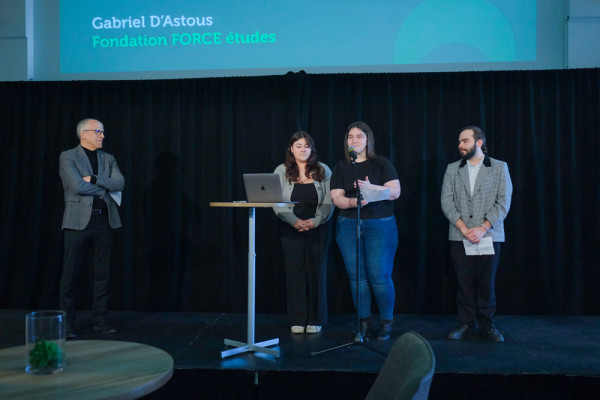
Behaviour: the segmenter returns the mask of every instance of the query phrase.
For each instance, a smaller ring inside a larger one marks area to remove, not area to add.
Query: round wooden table
[[[137,399],[161,387],[171,378],[173,371],[173,358],[166,352],[154,347],[137,343],[118,341],[83,340],[81,341],[67,341],[66,346],[66,365],[64,371],[48,375],[30,375],[25,372],[25,346],[0,349],[0,399],[25,399],[29,400],[40,399],[46,400],[55,399]]]

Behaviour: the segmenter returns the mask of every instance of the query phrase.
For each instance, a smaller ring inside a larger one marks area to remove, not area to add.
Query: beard
[[[477,150],[477,146],[473,144],[472,148],[468,149],[466,153],[463,155],[459,150],[459,154],[465,161],[470,159],[476,154]]]

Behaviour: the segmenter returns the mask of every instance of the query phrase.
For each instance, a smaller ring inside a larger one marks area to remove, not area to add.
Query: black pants
[[[305,326],[310,325],[323,325],[327,320],[327,299],[326,288],[327,262],[331,233],[331,224],[328,222],[315,229],[304,232],[299,232],[289,225],[281,223],[281,241],[283,252],[286,279],[287,309],[288,318],[291,325]]]
[[[458,319],[460,323],[474,326],[476,319],[480,327],[488,327],[494,323],[493,319],[496,309],[495,284],[495,278],[500,255],[500,243],[493,242],[495,255],[467,256],[462,241],[451,241],[451,254],[457,279],[457,295]]]
[[[94,319],[98,320],[106,316],[109,284],[109,272],[111,251],[113,243],[113,232],[108,223],[108,215],[93,215],[84,230],[77,230],[65,229],[64,234],[64,251],[63,270],[60,285],[60,306],[67,314],[67,321],[73,323],[76,318],[75,295],[75,287],[78,275],[82,267],[89,268],[89,263],[84,263],[84,256],[86,248],[91,246],[93,271],[93,305]]]

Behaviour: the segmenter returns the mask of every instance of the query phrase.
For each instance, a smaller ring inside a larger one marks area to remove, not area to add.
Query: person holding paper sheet
[[[328,166],[318,161],[314,141],[308,133],[299,130],[291,138],[285,152],[286,161],[275,169],[274,173],[279,174],[284,200],[296,202],[295,208],[272,208],[281,221],[279,230],[284,259],[287,294],[287,311],[292,333],[319,333],[327,319],[327,306],[326,283],[328,250],[330,242],[331,229],[329,221],[333,211],[329,188],[331,172]]]
[[[493,318],[496,309],[495,284],[495,277],[500,254],[500,243],[505,241],[504,222],[510,207],[512,191],[512,186],[507,163],[488,157],[484,132],[481,128],[474,126],[467,126],[460,131],[458,146],[461,159],[448,165],[444,177],[441,196],[441,209],[449,221],[449,237],[451,248],[451,256],[457,278],[458,325],[448,333],[448,339],[459,340],[474,329],[477,322],[481,335],[492,342],[503,342],[504,338],[501,332],[495,327]]]
[[[63,269],[60,284],[60,306],[67,314],[67,338],[73,338],[77,336],[74,324],[76,319],[75,296],[75,282],[78,274],[84,264],[83,256],[87,247],[91,247],[93,257],[94,289],[93,309],[94,329],[103,333],[117,332],[110,324],[107,317],[107,300],[108,296],[110,256],[113,243],[113,230],[122,226],[118,210],[118,204],[121,200],[121,192],[124,188],[125,180],[118,166],[114,156],[101,150],[105,136],[103,124],[98,120],[87,118],[77,124],[77,134],[80,144],[74,148],[61,153],[59,161],[59,171],[64,191],[65,207],[62,224],[64,232],[64,250]]]
[[[336,226],[336,240],[340,249],[349,278],[354,304],[358,311],[360,320],[360,335],[364,338],[370,337],[371,295],[372,291],[379,310],[381,325],[376,337],[379,340],[387,340],[391,337],[395,296],[395,288],[391,278],[398,241],[398,234],[392,201],[399,198],[401,190],[397,172],[389,160],[374,153],[374,133],[366,123],[359,121],[348,125],[344,141],[344,147],[346,158],[335,165],[331,181],[331,195],[334,205],[340,209]],[[363,196],[360,217],[361,222],[360,277],[357,277],[356,261],[357,229],[357,190],[355,185],[357,176],[359,186]],[[357,304],[356,282],[359,282],[360,304]],[[356,166],[351,162],[354,155],[356,156]],[[378,201],[369,202],[364,198],[371,198]],[[384,196],[377,196],[377,192],[382,192]]]

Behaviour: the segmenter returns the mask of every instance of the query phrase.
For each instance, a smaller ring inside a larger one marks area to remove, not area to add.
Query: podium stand
[[[221,356],[222,359],[230,356],[247,352],[260,352],[272,355],[278,358],[280,354],[279,350],[266,348],[280,343],[278,338],[256,343],[255,342],[255,272],[256,268],[255,239],[255,208],[289,207],[293,207],[294,203],[260,203],[238,202],[211,202],[210,207],[247,208],[249,213],[249,231],[248,235],[249,239],[248,258],[248,303],[247,308],[248,312],[247,321],[247,339],[246,343],[227,339],[224,340],[224,345],[237,347],[233,349],[222,351]]]

